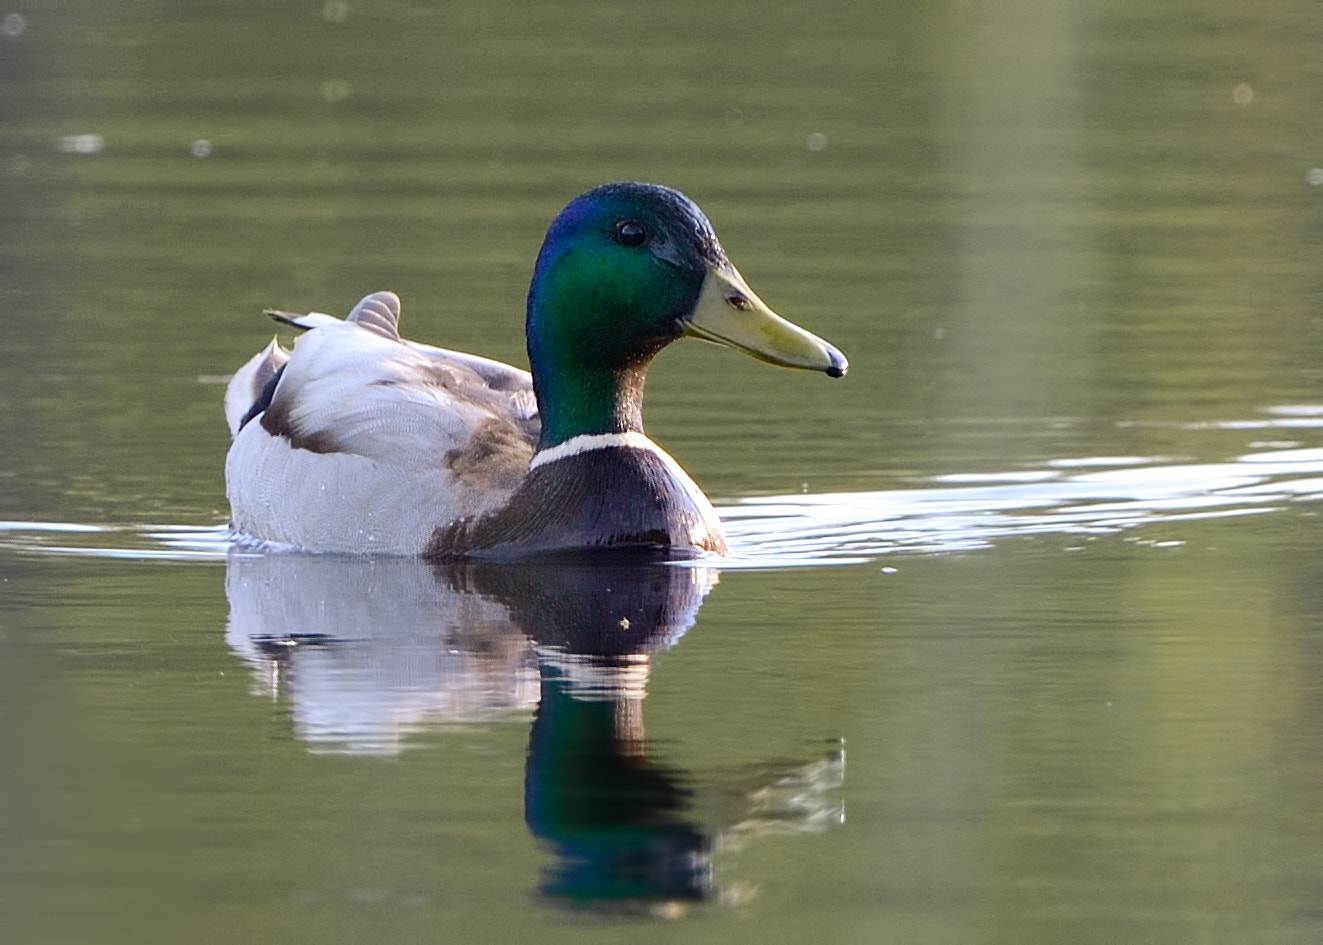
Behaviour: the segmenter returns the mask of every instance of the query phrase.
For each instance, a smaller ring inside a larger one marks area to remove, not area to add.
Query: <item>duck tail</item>
[[[290,357],[290,353],[279,344],[274,336],[268,345],[236,371],[227,386],[225,398],[225,414],[232,436],[236,435],[246,422],[261,410],[255,410],[263,400],[268,404],[279,374]]]

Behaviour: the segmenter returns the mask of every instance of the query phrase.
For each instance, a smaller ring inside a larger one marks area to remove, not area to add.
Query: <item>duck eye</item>
[[[623,245],[631,247],[641,246],[647,240],[647,231],[641,223],[633,220],[620,221],[614,228],[614,238]]]

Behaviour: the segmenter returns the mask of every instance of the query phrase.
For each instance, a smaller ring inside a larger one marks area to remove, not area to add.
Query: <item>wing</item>
[[[354,546],[355,517],[374,522],[372,531],[380,534],[393,516],[410,520],[392,528],[406,545],[439,524],[501,504],[525,476],[540,428],[530,375],[507,364],[402,340],[397,332],[399,301],[392,293],[377,293],[364,299],[344,321],[322,314],[273,316],[306,330],[288,356],[274,343],[240,370],[227,391],[226,410],[232,429],[239,425],[227,464],[227,481],[236,525],[261,540],[287,541],[314,550],[368,550]],[[395,547],[379,549],[413,554],[417,549]],[[308,538],[312,531],[335,538]]]
[[[267,433],[287,439],[294,447],[320,453],[347,452],[387,461],[435,458],[466,446],[476,430],[506,424],[511,438],[534,446],[540,427],[529,373],[493,360],[402,340],[398,335],[399,299],[386,291],[364,298],[345,321],[320,313],[299,316],[278,312],[267,313],[281,321],[305,329],[291,356],[274,342],[240,369],[227,390],[226,413],[234,432],[256,413]]]

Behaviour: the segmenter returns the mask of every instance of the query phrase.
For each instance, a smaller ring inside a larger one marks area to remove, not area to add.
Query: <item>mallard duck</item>
[[[727,550],[719,519],[703,492],[675,461],[644,434],[641,410],[645,371],[661,348],[686,335],[732,347],[773,364],[844,376],[848,362],[836,348],[777,316],[754,294],[727,258],[704,214],[684,195],[656,184],[616,183],[596,187],[573,200],[551,224],[538,257],[528,295],[526,333],[531,373],[499,362],[403,340],[399,335],[400,299],[389,291],[368,295],[342,320],[326,314],[266,313],[303,331],[291,352],[274,340],[236,372],[226,391],[226,415],[233,437],[225,468],[233,531],[238,540],[286,546],[308,552],[422,555],[435,559],[506,558],[611,550],[667,558],[689,558]]]

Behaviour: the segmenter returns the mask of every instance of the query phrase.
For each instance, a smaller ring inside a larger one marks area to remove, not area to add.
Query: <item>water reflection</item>
[[[651,652],[675,643],[691,624],[716,575],[709,570],[654,567],[484,569],[473,574],[477,587],[507,603],[514,621],[535,641],[540,653],[541,697],[531,732],[525,787],[525,815],[530,830],[553,849],[558,860],[543,879],[542,892],[562,900],[600,904],[677,903],[705,899],[711,892],[712,828],[694,819],[689,776],[650,757],[642,713]]]
[[[226,591],[230,609],[226,641],[256,669],[255,693],[287,699],[296,735],[316,751],[390,755],[400,750],[408,737],[429,725],[474,722],[537,704],[537,661],[529,638],[517,629],[504,605],[484,595],[466,593],[436,579],[429,567],[413,560],[237,554],[228,556]]]
[[[800,764],[761,766],[758,771],[702,778],[655,757],[645,734],[643,708],[652,653],[672,646],[687,632],[718,575],[712,568],[655,565],[549,565],[434,567],[415,560],[232,552],[227,559],[228,644],[254,668],[257,694],[288,700],[296,733],[316,751],[377,755],[397,753],[422,728],[488,719],[535,707],[525,771],[525,818],[530,831],[555,854],[539,890],[554,901],[590,909],[673,911],[716,894],[711,861],[716,850],[763,831],[815,832],[844,819],[835,791],[844,776],[840,746]],[[739,799],[723,805],[704,803],[703,796]]]

